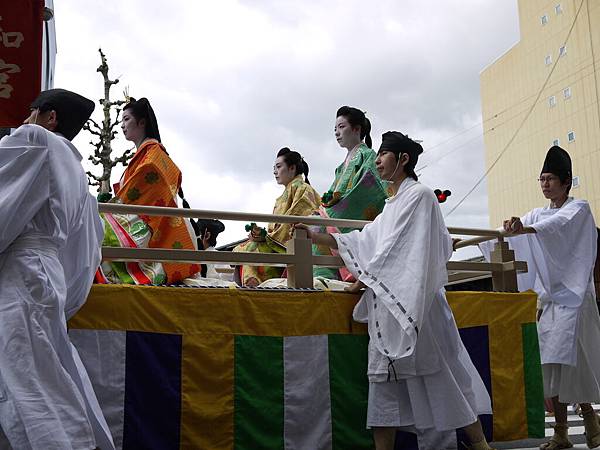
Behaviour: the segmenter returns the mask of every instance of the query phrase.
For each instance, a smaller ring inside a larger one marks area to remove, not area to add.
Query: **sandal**
[[[463,446],[468,450],[497,450],[489,446],[488,442],[485,439],[476,443],[472,443],[470,446],[462,442]]]
[[[597,414],[593,411],[583,414],[586,441],[588,448],[592,449],[600,446],[600,419]]]
[[[554,434],[551,439],[547,442],[540,445],[540,450],[556,450],[572,448],[573,445],[568,438],[568,426],[565,424],[556,424],[554,427]]]

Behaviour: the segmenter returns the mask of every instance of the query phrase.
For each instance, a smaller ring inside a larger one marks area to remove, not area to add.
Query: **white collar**
[[[385,201],[389,203],[393,201],[400,196],[400,194],[407,190],[410,187],[419,182],[414,180],[414,179],[409,176],[407,176],[402,182],[400,185],[396,194],[386,199]]]
[[[558,208],[551,208],[550,205],[547,205],[544,209],[552,211],[556,211],[562,208],[574,200],[574,197],[569,196],[563,204]]]

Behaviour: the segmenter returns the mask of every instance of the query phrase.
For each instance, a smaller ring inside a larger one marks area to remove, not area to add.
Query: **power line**
[[[495,166],[508,149],[523,127],[533,111],[546,87],[561,58],[557,58],[546,78],[535,99],[525,116],[513,135],[498,156],[470,190],[462,197],[459,201],[444,217],[446,218],[452,214],[475,190],[483,181]],[[586,0],[582,0],[577,10],[575,17],[564,42],[564,45],[566,45],[576,24],[583,5]]]
[[[448,138],[447,139],[432,146],[427,148],[425,151],[428,152],[447,143],[452,140],[464,134],[481,125],[482,125],[482,121],[479,121],[479,122],[468,128],[463,130],[456,134]]]
[[[501,122],[487,129],[485,129],[475,137],[442,155],[437,160],[428,162],[415,170],[418,174],[426,168],[438,164],[440,160],[460,149],[478,138],[481,138],[486,133],[494,130],[527,112],[529,108],[525,108],[512,115]],[[481,121],[470,127],[454,135],[439,143],[425,149],[426,155],[430,155],[430,151],[447,143],[483,124],[492,120],[500,118],[503,114],[534,96],[535,95],[531,95],[522,100],[516,102],[490,117]],[[590,63],[547,86],[546,89],[550,88],[575,75],[582,72],[586,69],[594,66],[594,64]],[[591,74],[585,74],[571,81],[572,84],[580,81]],[[543,104],[539,100],[536,105]]]
[[[415,173],[420,174],[426,168],[437,164],[443,159],[458,150],[466,146],[474,141],[482,138],[484,134],[477,134],[477,135],[460,145],[439,156],[436,160],[426,163],[420,167],[415,169]]]

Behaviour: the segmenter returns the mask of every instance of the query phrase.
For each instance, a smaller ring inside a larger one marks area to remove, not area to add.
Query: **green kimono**
[[[387,188],[380,178],[375,165],[376,153],[364,144],[361,144],[345,168],[343,163],[336,168],[334,180],[329,191],[324,194],[319,212],[322,217],[341,219],[372,220],[382,211],[387,196]],[[322,267],[315,267],[313,276],[350,281],[351,276],[346,269],[339,270]],[[313,255],[325,255],[338,254],[326,247],[313,245]],[[331,233],[340,232],[344,233],[352,230],[347,228],[338,229],[334,227],[328,227],[323,231]]]

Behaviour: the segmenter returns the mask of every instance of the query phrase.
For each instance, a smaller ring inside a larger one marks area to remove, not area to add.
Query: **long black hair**
[[[303,174],[305,179],[306,183],[310,184],[308,178],[309,170],[309,166],[300,154],[299,152],[293,151],[286,147],[284,147],[277,152],[277,157],[282,157],[285,163],[288,167],[292,166],[292,165],[296,167],[295,176]]]
[[[155,139],[161,143],[161,140],[156,117],[152,108],[147,98],[143,97],[136,101],[134,98],[130,98],[128,103],[124,106],[123,111],[128,110],[135,118],[138,122],[143,119],[145,119],[145,137]]]
[[[371,129],[371,124],[369,120],[366,116],[364,112],[359,109],[353,107],[347,106],[343,106],[338,109],[336,114],[336,118],[341,116],[344,117],[353,128],[360,127],[360,139],[365,141],[366,145],[370,148],[372,148],[372,140],[370,135]]]

